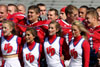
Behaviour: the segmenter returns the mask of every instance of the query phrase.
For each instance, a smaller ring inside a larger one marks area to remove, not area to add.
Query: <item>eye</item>
[[[30,34],[26,34],[25,36],[30,36]]]
[[[5,27],[3,27],[3,29],[8,29]]]
[[[49,29],[53,29],[53,27],[49,27]]]

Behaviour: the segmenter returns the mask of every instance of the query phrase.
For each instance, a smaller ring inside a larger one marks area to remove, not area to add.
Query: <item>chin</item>
[[[9,36],[6,34],[4,34],[4,36]]]
[[[73,37],[78,37],[75,35],[73,35]]]
[[[30,43],[30,41],[25,41],[28,43]]]
[[[55,35],[53,34],[49,34],[49,36]]]

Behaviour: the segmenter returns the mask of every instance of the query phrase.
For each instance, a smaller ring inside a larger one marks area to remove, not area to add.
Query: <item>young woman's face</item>
[[[55,24],[50,24],[49,27],[48,32],[49,30],[49,35],[53,35],[57,33],[55,32],[58,32],[57,27],[56,29]]]
[[[1,26],[3,26],[3,29],[2,29],[4,36],[8,36],[12,34],[12,27],[9,26],[9,24],[5,23]]]
[[[35,37],[34,37],[30,31],[26,31],[25,36],[26,42],[29,43],[33,42]]]
[[[76,25],[73,25],[72,28],[72,33],[74,37],[80,36],[80,34],[81,36],[80,31]]]

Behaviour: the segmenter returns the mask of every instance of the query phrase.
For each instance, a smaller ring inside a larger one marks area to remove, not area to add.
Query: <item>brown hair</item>
[[[55,24],[56,29],[57,29],[60,31],[56,32],[57,36],[61,36],[61,27],[59,23],[55,21],[51,21],[49,25],[50,27],[50,24]]]
[[[10,6],[12,6],[16,9],[13,11],[18,12],[18,7],[14,4],[8,4],[8,8]]]
[[[13,28],[12,29],[11,33],[15,35],[16,35],[15,25],[14,22],[13,22],[9,20],[4,20],[3,23],[4,25],[5,23],[10,25],[8,26]]]
[[[35,5],[32,5],[28,7],[28,10],[34,10],[36,13],[37,14],[41,13],[40,12],[40,11],[39,7]]]
[[[87,16],[88,14],[91,15],[93,17],[94,17],[98,20],[99,15],[98,15],[97,11],[93,10],[88,10],[86,14]]]
[[[54,14],[58,16],[59,14],[58,15],[58,10],[54,8],[52,8],[47,11],[54,11],[56,13]]]
[[[31,27],[29,27],[25,30],[28,31],[32,32],[30,33],[36,38],[34,39],[36,43],[37,41],[39,44],[40,41],[38,36],[37,33],[36,29]]]
[[[66,15],[69,14],[73,14],[73,11],[76,10],[78,11],[78,8],[72,5],[68,5],[66,9],[65,10]]]

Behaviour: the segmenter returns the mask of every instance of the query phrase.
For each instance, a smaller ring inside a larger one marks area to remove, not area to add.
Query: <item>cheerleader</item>
[[[60,36],[61,32],[61,30],[60,26],[58,22],[52,21],[49,25],[48,31],[48,35],[45,39],[43,47],[44,47],[44,51],[46,58],[47,66],[50,67],[64,67],[64,61],[62,51],[64,50],[62,50],[64,45],[66,44],[65,39],[64,38]],[[64,47],[69,47],[67,45]]]
[[[2,35],[0,42],[1,40],[1,43],[0,48],[3,59],[5,61],[3,67],[21,67],[18,57],[19,52],[19,48],[21,44],[21,38],[16,35],[14,35],[15,33],[15,28],[14,23],[8,20],[5,20],[3,23],[2,27],[3,26],[2,32],[3,30],[3,37]]]
[[[37,36],[37,31],[33,28],[27,28],[25,33],[25,37],[26,43],[24,44],[22,52],[23,56],[24,67],[40,67],[40,59],[42,52],[42,44],[39,43],[39,38]]]
[[[82,22],[76,21],[74,21],[72,25],[72,32],[74,39],[72,39],[69,45],[69,49],[71,57],[71,61],[70,62],[69,67],[89,67],[89,63],[90,51],[90,47],[88,42],[87,41],[86,39],[85,41],[86,36],[86,32],[88,32],[81,23]]]

